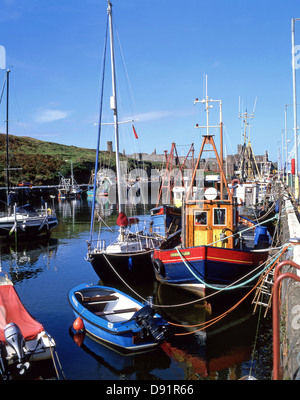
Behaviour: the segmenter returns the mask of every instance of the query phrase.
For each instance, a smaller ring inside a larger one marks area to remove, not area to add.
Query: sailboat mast
[[[122,211],[121,190],[121,175],[120,171],[119,150],[119,143],[118,120],[117,104],[116,85],[115,67],[114,50],[113,30],[112,17],[112,5],[109,0],[108,1],[108,11],[109,19],[110,41],[111,62],[112,84],[112,95],[110,99],[110,106],[114,113],[114,118],[115,140],[116,164],[117,188],[117,192],[119,211],[120,212]]]
[[[9,204],[10,183],[9,170],[9,75],[10,71],[8,68],[6,75],[6,87],[7,91],[6,108],[6,169],[7,187],[7,203]]]

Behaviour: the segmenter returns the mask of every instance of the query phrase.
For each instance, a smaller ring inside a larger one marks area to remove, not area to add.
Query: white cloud
[[[183,117],[191,114],[191,111],[181,110],[173,110],[171,111],[155,111],[144,113],[138,114],[137,116],[137,120],[140,121],[149,121],[173,117]]]
[[[72,112],[55,109],[47,109],[36,113],[35,118],[35,122],[42,123],[51,122],[67,118],[71,113]]]
[[[216,61],[212,64],[212,68],[215,68],[220,66],[221,65],[220,61]]]

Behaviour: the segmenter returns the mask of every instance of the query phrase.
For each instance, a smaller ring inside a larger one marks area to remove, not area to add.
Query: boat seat
[[[104,311],[95,312],[95,315],[100,316],[104,316],[118,314],[132,312],[137,312],[138,310],[138,308],[126,308],[128,309],[123,309],[106,312]]]
[[[92,303],[105,302],[114,301],[119,299],[117,296],[113,295],[102,295],[104,296],[99,296],[83,297],[82,302],[83,303]]]

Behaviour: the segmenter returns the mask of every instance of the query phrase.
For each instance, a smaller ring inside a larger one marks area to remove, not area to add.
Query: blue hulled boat
[[[122,292],[113,288],[97,285],[80,284],[74,288],[69,292],[69,302],[77,319],[80,318],[83,326],[81,327],[96,338],[102,340],[120,348],[130,351],[151,348],[164,341],[167,323],[162,317],[155,313],[154,309],[149,305],[144,305]]]

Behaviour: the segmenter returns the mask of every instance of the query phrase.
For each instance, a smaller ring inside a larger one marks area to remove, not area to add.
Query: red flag
[[[138,139],[138,136],[135,129],[133,125],[132,124],[133,131],[136,139]]]

